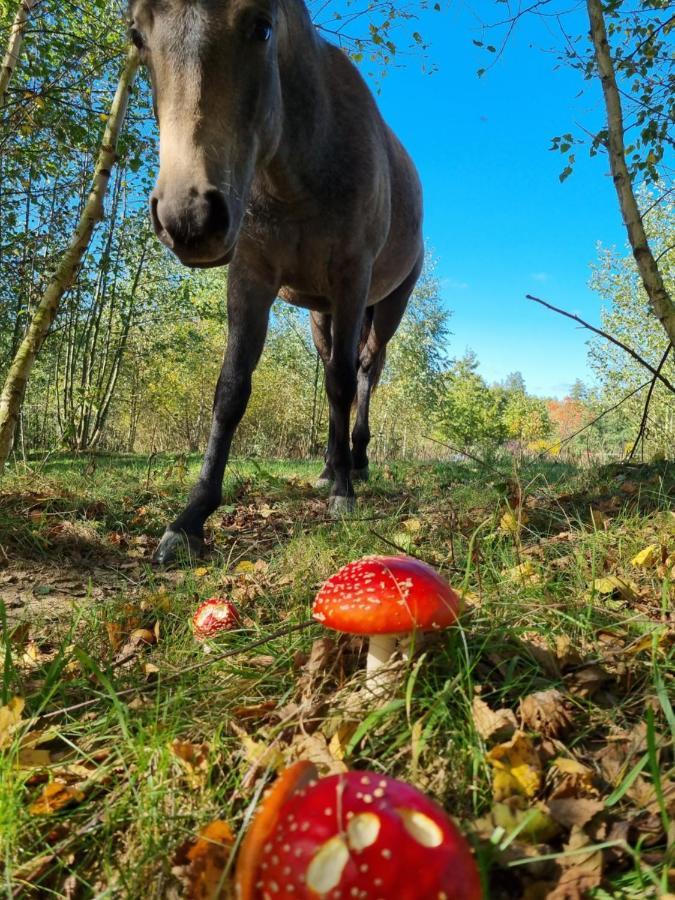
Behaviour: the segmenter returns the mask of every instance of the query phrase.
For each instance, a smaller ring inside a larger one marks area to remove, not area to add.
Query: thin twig
[[[163,684],[181,677],[185,674],[205,667],[222,660],[245,653],[279,637],[285,636],[305,629],[312,625],[318,624],[313,618],[296,624],[285,626],[241,647],[234,648],[211,657],[204,661],[170,673],[163,678],[158,679],[158,684]],[[99,702],[104,697],[99,697],[75,704],[39,716],[40,719],[48,719],[89,707]],[[144,689],[136,686],[115,693],[117,697],[125,696]]]
[[[650,403],[657,380],[655,375],[651,382],[647,395],[641,421],[635,441],[627,457],[627,461],[631,461],[637,449],[640,440],[644,438],[644,433],[647,422]],[[659,372],[665,363],[673,345],[669,343],[666,349],[657,368]]]
[[[422,435],[423,438],[441,446],[451,451],[459,454],[475,462],[484,468],[496,473],[501,476],[503,473],[490,464],[478,457],[464,450],[455,447],[428,435]]]
[[[526,294],[526,298],[535,302],[553,311],[577,322],[589,330],[601,336],[622,349],[656,377],[671,391],[675,393],[675,386],[656,369],[647,362],[634,350],[613,336],[592,325],[574,314],[568,312],[530,294]]]

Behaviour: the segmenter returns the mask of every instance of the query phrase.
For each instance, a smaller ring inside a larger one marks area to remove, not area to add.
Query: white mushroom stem
[[[366,668],[367,673],[371,673],[387,663],[395,651],[398,643],[399,635],[395,634],[379,634],[370,636]]]

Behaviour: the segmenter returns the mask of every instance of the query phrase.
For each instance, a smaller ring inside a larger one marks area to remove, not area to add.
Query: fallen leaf
[[[584,827],[591,819],[604,809],[603,801],[593,799],[568,797],[548,801],[548,808],[553,819],[565,827],[570,829],[574,826]]]
[[[569,842],[564,849],[572,855],[559,857],[559,863],[562,868],[562,873],[554,890],[547,895],[547,900],[582,900],[587,896],[587,892],[598,886],[601,882],[603,865],[602,851],[593,850],[591,846],[591,839],[577,826],[573,826]],[[578,853],[584,846],[590,846],[588,855]]]
[[[568,729],[572,722],[572,718],[568,701],[562,693],[555,689],[537,692],[524,697],[520,703],[520,716],[524,726],[540,733],[546,737],[557,737],[561,735]]]
[[[21,721],[22,714],[25,704],[25,700],[20,697],[13,697],[7,705],[0,707],[0,750],[9,746],[11,742],[13,733]]]
[[[315,764],[321,776],[336,774],[341,774],[349,770],[341,758],[337,758],[332,753],[324,735],[320,733],[310,734],[299,733],[293,740],[286,753],[287,765],[303,759]]]
[[[612,675],[605,670],[601,665],[590,663],[579,668],[565,676],[565,681],[570,693],[586,698],[591,697],[605,685],[613,680]]]
[[[223,875],[228,862],[234,840],[234,836],[228,823],[223,820],[216,820],[202,828],[196,840],[187,842],[177,849],[174,859],[173,873],[183,881],[185,900],[212,900],[225,895],[220,891],[223,887]]]
[[[561,829],[559,824],[552,818],[544,804],[538,802],[530,806],[524,797],[518,796],[494,804],[487,817],[480,819],[476,824],[479,830],[489,837],[494,828],[502,828],[507,836],[517,830],[519,839],[523,839],[533,844],[547,843],[559,833]]]
[[[30,814],[34,816],[46,815],[50,815],[71,804],[80,802],[84,799],[85,793],[60,781],[52,781],[44,787],[40,796],[29,808]]]
[[[176,739],[170,743],[169,748],[181,765],[186,780],[190,787],[196,790],[202,789],[205,785],[208,778],[210,768],[209,763],[209,756],[210,748],[207,743],[197,744],[187,741]]]
[[[519,730],[510,741],[497,745],[488,752],[486,758],[493,768],[493,795],[497,802],[517,794],[521,794],[527,797],[533,797],[541,787],[542,775],[541,760],[531,740]]]
[[[528,583],[535,584],[541,582],[541,577],[534,566],[531,561],[527,560],[522,563],[510,569],[504,570],[503,574],[511,580],[523,583]]]
[[[637,597],[637,591],[634,585],[616,575],[608,575],[594,580],[592,588],[595,593],[605,596],[619,595],[625,602],[629,602],[633,600]]]
[[[528,521],[528,514],[520,508],[517,513],[511,510],[507,510],[502,516],[499,523],[499,527],[501,531],[514,535],[518,535],[522,528]]]
[[[574,759],[566,757],[560,757],[554,760],[552,771],[555,785],[551,795],[551,799],[586,796],[597,797],[599,792],[595,786],[595,780],[593,770]]]
[[[597,530],[601,530],[606,528],[609,521],[607,516],[598,508],[590,507],[590,514],[593,527]]]
[[[258,768],[271,768],[279,772],[285,765],[284,756],[276,746],[260,741],[256,741],[243,729],[231,721],[230,726],[241,742],[241,749],[246,761]]]
[[[639,568],[647,568],[659,562],[661,558],[661,554],[659,545],[653,544],[646,547],[633,557],[630,564]]]
[[[478,696],[474,696],[472,703],[472,716],[475,729],[481,738],[486,741],[493,739],[499,739],[503,740],[511,737],[518,728],[518,724],[514,713],[505,707],[494,711]]]

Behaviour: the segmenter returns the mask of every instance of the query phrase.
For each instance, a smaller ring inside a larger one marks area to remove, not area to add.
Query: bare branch
[[[528,293],[525,297],[553,311],[577,322],[589,330],[599,335],[622,349],[627,353],[654,376],[658,378],[669,390],[675,393],[675,386],[664,376],[656,369],[645,360],[634,350],[613,336],[592,325],[574,314],[568,312]]]
[[[649,408],[656,383],[658,381],[656,374],[652,380],[647,394],[643,414],[635,441],[627,457],[628,461],[632,460],[640,441],[644,437],[644,433],[648,419]],[[657,368],[657,372],[660,372],[665,363],[672,348],[672,344],[669,344],[662,357]]]

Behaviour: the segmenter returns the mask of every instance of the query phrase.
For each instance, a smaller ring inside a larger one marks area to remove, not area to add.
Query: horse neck
[[[328,45],[317,33],[303,0],[282,0],[281,6],[284,23],[279,49],[279,67],[283,108],[283,120],[280,143],[274,158],[267,167],[267,176],[280,192],[294,194],[311,184],[313,170],[318,172],[322,170],[324,153],[328,151],[328,139],[332,114],[331,99],[327,75],[327,55],[330,51]]]

